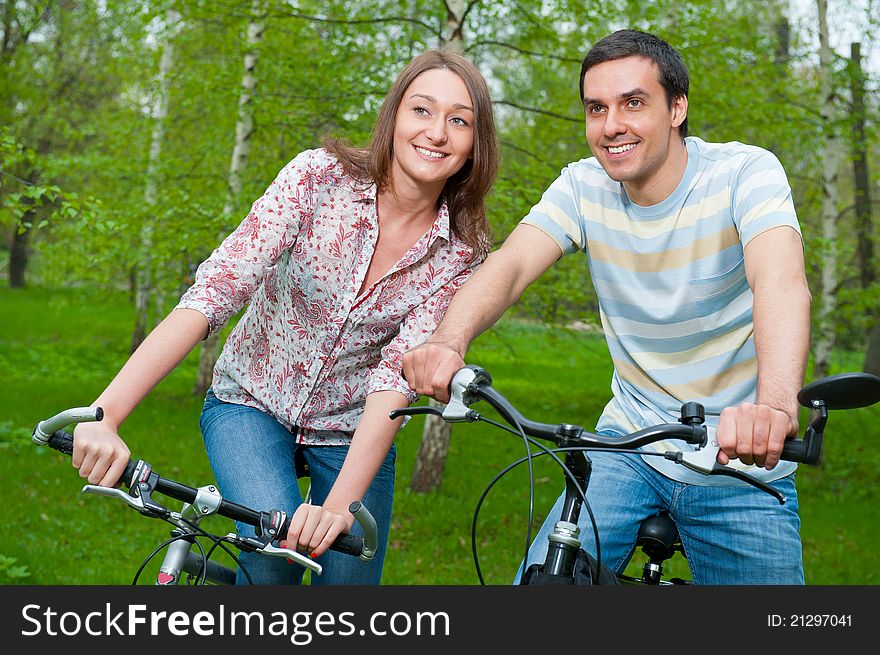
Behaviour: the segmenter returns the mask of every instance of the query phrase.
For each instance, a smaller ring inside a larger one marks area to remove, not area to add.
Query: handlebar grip
[[[49,447],[68,456],[72,457],[74,440],[71,434],[62,430],[53,433],[48,439],[47,444]],[[131,487],[133,477],[137,462],[130,460],[127,464],[123,472],[120,476],[119,481],[125,484],[126,487]]]
[[[359,536],[346,533],[337,536],[330,549],[345,554],[358,557],[363,553],[364,547],[364,538]],[[278,539],[281,540],[285,539],[291,522],[292,516],[287,516],[284,521],[278,533]]]
[[[346,533],[339,535],[330,548],[331,550],[358,557],[362,554],[364,546],[364,541],[362,537]]]
[[[785,442],[780,456],[782,460],[810,464],[817,464],[821,457],[821,440],[814,438],[812,439],[789,439]]]
[[[53,433],[46,444],[51,448],[69,456],[72,456],[73,452],[73,436],[69,433],[60,430]]]

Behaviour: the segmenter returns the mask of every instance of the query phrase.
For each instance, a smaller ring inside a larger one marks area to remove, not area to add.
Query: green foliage
[[[302,1],[294,4],[280,0],[155,3],[87,0],[76,4],[24,2],[10,4],[13,28],[0,78],[0,124],[8,126],[1,137],[0,225],[33,231],[34,273],[46,282],[61,280],[117,285],[126,282],[145,254],[140,247],[143,225],[152,225],[154,236],[150,254],[159,293],[173,299],[186,284],[192,265],[204,258],[239,221],[285,163],[302,149],[319,146],[325,135],[367,144],[379,104],[398,71],[415,54],[450,39],[447,7],[437,0]],[[490,220],[499,244],[567,163],[590,155],[583,138],[583,112],[577,90],[581,58],[593,42],[616,28],[633,27],[653,31],[679,48],[691,70],[690,132],[710,140],[751,142],[776,152],[790,176],[804,233],[811,288],[820,289],[821,249],[818,142],[825,127],[819,116],[812,27],[783,21],[788,7],[780,0],[757,4],[700,0],[672,3],[667,0],[553,0],[531,3],[505,1],[469,4],[460,46],[485,73],[492,89],[502,145],[502,172],[489,198]],[[520,314],[559,324],[595,317],[595,299],[584,259],[563,260],[523,296]],[[252,151],[242,175],[242,190],[226,214],[229,170],[246,52],[254,57],[256,86],[248,105],[253,116]],[[174,52],[160,158],[149,167],[150,138],[157,123],[152,115],[160,59],[167,44]],[[876,293],[856,289],[839,295],[841,336],[854,344]],[[839,279],[858,278],[852,252],[856,231],[848,229],[853,214],[841,208]],[[851,121],[845,105],[852,70],[840,56],[835,65],[844,119],[836,128],[846,139]],[[872,147],[876,142],[876,103],[868,102],[866,120]],[[250,46],[246,37],[252,21],[263,26],[260,42]],[[148,175],[159,191],[153,205],[144,202]],[[173,26],[167,24],[165,8],[176,7],[180,17]],[[841,170],[841,185],[849,185],[850,172]],[[27,26],[41,38],[24,38]]]
[[[31,575],[26,566],[16,564],[17,559],[0,554],[0,584],[21,583]]]

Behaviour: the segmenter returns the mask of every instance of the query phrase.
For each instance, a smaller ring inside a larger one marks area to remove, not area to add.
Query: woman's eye
[[[466,127],[468,126],[468,122],[463,119],[459,117],[455,117],[451,119],[453,123],[457,125]]]

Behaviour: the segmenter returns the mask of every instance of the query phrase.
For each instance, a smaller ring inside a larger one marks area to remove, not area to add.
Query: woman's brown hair
[[[368,148],[354,148],[344,140],[328,138],[324,142],[325,148],[337,157],[346,172],[362,182],[374,182],[380,191],[390,186],[393,155],[393,141],[397,112],[406,91],[412,82],[423,72],[436,69],[449,70],[461,78],[470,94],[474,110],[474,140],[472,156],[458,172],[447,180],[443,192],[448,208],[453,232],[471,247],[475,256],[488,250],[491,232],[486,215],[485,198],[497,175],[499,164],[499,150],[490,93],[484,77],[472,63],[460,54],[444,50],[431,50],[416,56],[401,72],[386,96],[378,113]]]

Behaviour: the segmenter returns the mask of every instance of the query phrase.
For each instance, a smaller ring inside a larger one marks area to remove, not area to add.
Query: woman
[[[73,465],[93,484],[114,485],[130,453],[116,431],[140,400],[202,340],[249,302],[248,308],[229,337],[215,368],[200,423],[209,458],[224,498],[249,506],[294,512],[286,542],[318,559],[325,571],[313,584],[379,584],[388,535],[394,483],[394,438],[402,422],[389,420],[388,413],[416,399],[400,375],[402,353],[426,339],[437,325],[451,297],[487,253],[489,234],[483,201],[498,170],[498,151],[490,97],[484,78],[464,57],[432,50],[415,58],[401,73],[381,106],[369,148],[358,150],[339,140],[326,140],[324,148],[302,152],[285,167],[238,228],[200,265],[195,282],[168,317],[151,333],[93,405],[104,407],[104,421],[77,426]],[[380,527],[380,549],[371,564],[327,550],[337,535],[354,527],[348,504],[362,498]],[[255,583],[299,583],[304,570],[279,558],[245,553],[242,560]],[[294,455],[303,457],[309,469],[313,505],[302,502],[294,467]],[[241,534],[252,529],[239,524]]]

